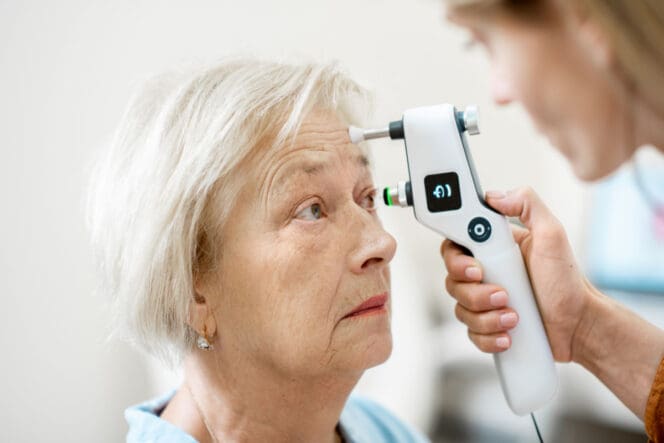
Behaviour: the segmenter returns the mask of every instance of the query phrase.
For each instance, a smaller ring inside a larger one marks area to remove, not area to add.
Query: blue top
[[[352,394],[344,407],[340,418],[339,427],[344,438],[347,443],[423,443],[430,442],[424,436],[405,423],[401,421],[375,402]],[[129,431],[127,435],[127,443],[198,443],[193,437],[174,425],[160,418],[159,415],[175,393],[174,391],[168,394],[141,404],[128,408],[124,413],[129,426]]]

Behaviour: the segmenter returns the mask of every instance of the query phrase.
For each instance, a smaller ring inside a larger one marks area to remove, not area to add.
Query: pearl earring
[[[214,348],[212,344],[210,342],[207,336],[207,328],[205,327],[202,335],[198,335],[197,340],[197,347],[202,350],[206,351],[213,350]]]
[[[212,345],[209,342],[205,336],[199,335],[197,338],[197,347],[202,350],[209,350],[213,349]]]

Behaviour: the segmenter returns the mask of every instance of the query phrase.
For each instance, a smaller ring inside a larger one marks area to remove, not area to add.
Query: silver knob
[[[479,108],[475,105],[470,105],[472,106],[467,106],[463,112],[463,118],[464,126],[470,135],[476,135],[480,133],[479,124]]]

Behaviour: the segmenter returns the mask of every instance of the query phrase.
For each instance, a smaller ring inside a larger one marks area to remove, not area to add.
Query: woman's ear
[[[577,33],[580,44],[585,50],[591,60],[601,69],[612,70],[615,66],[615,54],[610,37],[601,26],[590,18],[579,19]]]
[[[216,320],[214,316],[212,308],[209,301],[209,297],[205,297],[205,285],[197,278],[194,285],[194,296],[189,303],[189,326],[193,329],[200,335],[205,337],[206,339],[210,339],[216,335]]]

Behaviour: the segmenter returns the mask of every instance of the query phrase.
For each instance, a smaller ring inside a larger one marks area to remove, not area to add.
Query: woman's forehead
[[[259,192],[275,192],[291,187],[287,185],[293,181],[301,183],[305,180],[331,173],[339,174],[339,168],[355,171],[352,175],[358,174],[362,170],[366,170],[370,174],[369,161],[365,151],[362,147],[352,143],[348,134],[348,125],[333,111],[324,111],[318,110],[310,113],[303,119],[294,137],[277,148],[272,150],[268,149],[258,162],[247,172],[257,180]]]
[[[308,145],[315,145],[319,146],[326,145],[345,145],[351,143],[348,133],[348,125],[343,122],[335,112],[331,111],[315,110],[310,113],[304,118],[290,147],[295,150],[300,149]]]
[[[285,163],[312,164],[312,169],[318,164],[333,163],[347,160],[361,165],[368,166],[368,159],[363,149],[351,142],[348,132],[348,125],[340,119],[334,111],[316,111],[311,113],[304,119],[297,132],[290,142],[285,143],[271,159],[266,166],[271,167],[277,167]]]
[[[284,155],[274,160],[268,167],[268,176],[273,176],[268,182],[270,188],[280,188],[292,181],[302,178],[307,179],[332,174],[339,176],[339,167],[348,172],[355,171],[350,174],[354,175],[362,171],[369,172],[369,162],[367,157],[359,147],[351,143],[337,144],[324,144],[319,140],[318,145],[313,137],[312,144],[303,144],[299,148],[290,150]]]

